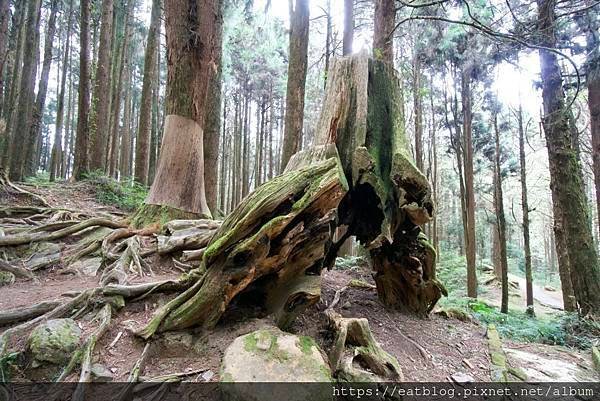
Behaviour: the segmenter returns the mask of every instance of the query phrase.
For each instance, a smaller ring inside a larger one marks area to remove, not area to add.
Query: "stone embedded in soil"
[[[10,272],[0,271],[0,287],[13,284],[15,282],[15,278],[14,274]]]
[[[68,361],[79,346],[81,338],[81,330],[77,325],[74,320],[69,319],[57,319],[49,320],[37,326],[31,333],[28,339],[28,348],[36,362],[49,362],[55,364],[62,364]]]
[[[332,380],[330,370],[319,348],[312,338],[304,336],[298,336],[281,331],[275,328],[270,328],[256,331],[236,338],[229,346],[225,352],[222,363],[221,380],[221,385],[225,400],[265,401],[286,399],[290,401],[301,400],[325,400],[331,398],[329,391],[322,391]],[[295,387],[293,394],[284,386],[271,386],[263,384],[271,382],[302,382],[306,383],[319,382],[325,386],[314,385]]]

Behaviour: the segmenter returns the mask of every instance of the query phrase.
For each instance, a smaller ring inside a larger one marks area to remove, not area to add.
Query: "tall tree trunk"
[[[165,1],[165,14],[168,56],[167,60],[168,72],[166,92],[166,117],[164,133],[157,172],[144,206],[138,210],[136,224],[141,225],[162,220],[166,217],[187,217],[210,216],[210,211],[206,203],[204,186],[203,131],[207,109],[207,95],[210,81],[216,73],[215,66],[217,47],[215,40],[219,16],[218,1],[180,0]],[[189,32],[195,32],[195,40],[190,43]]]
[[[129,44],[129,39],[131,28],[130,18],[134,10],[134,1],[129,0],[125,11],[123,32],[121,37],[117,40],[115,44],[120,43],[115,65],[115,86],[113,96],[111,103],[112,109],[111,145],[109,148],[109,167],[108,171],[109,175],[116,178],[119,164],[119,146],[120,132],[119,127],[121,107],[121,100],[123,97],[123,85],[127,51]]]
[[[218,13],[215,31],[215,60],[217,71],[209,83],[209,92],[211,95],[208,101],[204,133],[203,139],[205,164],[204,173],[206,197],[207,204],[211,212],[215,215],[217,211],[218,170],[220,125],[221,124],[222,80],[223,18],[223,0],[217,0]]]
[[[74,153],[73,146],[74,141],[72,118],[74,111],[73,80],[71,68],[72,62],[72,51],[69,56],[68,66],[69,70],[69,82],[68,101],[67,114],[65,124],[65,146],[62,158],[61,174],[63,179],[67,179],[71,166],[71,157]]]
[[[61,159],[62,153],[62,139],[63,129],[64,109],[66,85],[69,59],[70,59],[72,14],[73,4],[73,0],[70,0],[67,21],[65,44],[59,88],[58,102],[57,107],[54,142],[52,150],[50,166],[50,181],[53,182],[58,175],[60,178],[60,167],[62,163]]]
[[[73,171],[73,177],[77,180],[83,179],[89,168],[89,130],[88,117],[90,105],[90,47],[89,43],[90,33],[89,29],[90,25],[90,0],[80,0],[80,5],[81,9],[80,16],[80,56],[78,92],[78,107],[77,130]]]
[[[394,60],[393,37],[393,33],[395,26],[395,17],[396,13],[394,0],[375,0],[374,24],[373,43],[373,49],[374,57],[393,65]]]
[[[501,283],[502,292],[501,301],[501,313],[508,313],[508,303],[509,299],[508,286],[508,267],[507,250],[506,227],[506,222],[504,210],[502,183],[501,157],[500,136],[497,120],[497,114],[494,112],[493,121],[495,136],[495,182],[496,214],[497,226],[500,249]]]
[[[140,107],[139,120],[139,125],[136,138],[135,180],[142,185],[148,185],[149,154],[150,150],[151,119],[152,105],[152,88],[155,80],[157,48],[161,9],[161,0],[153,0],[150,27],[148,34],[144,63],[144,74]]]
[[[132,81],[131,76],[132,74],[129,59],[129,49],[126,49],[126,52],[124,56],[126,61],[125,68],[125,78],[124,111],[122,128],[121,129],[121,138],[119,162],[120,178],[122,180],[131,176],[131,126],[131,112],[132,106],[131,91],[132,93],[131,84]]]
[[[344,0],[344,20],[343,43],[343,54],[344,56],[348,55],[352,53],[354,33],[354,0]]]
[[[421,82],[422,70],[421,62],[419,58],[420,56],[416,49],[415,49],[413,57],[413,90],[414,110],[415,158],[417,167],[420,171],[424,171],[423,148],[423,106],[421,90],[422,86]]]
[[[475,205],[474,182],[473,159],[472,120],[472,102],[471,83],[472,65],[463,65],[461,73],[461,95],[463,111],[463,142],[464,156],[463,161],[464,165],[465,187],[465,203],[467,230],[465,234],[465,239],[467,263],[467,295],[472,298],[477,298],[476,252],[475,219]]]
[[[13,142],[12,135],[15,123],[13,116],[18,103],[18,99],[22,67],[21,69],[25,38],[25,32],[27,28],[26,19],[27,2],[19,2],[15,4],[15,8],[12,20],[9,42],[9,51],[7,63],[7,71],[6,76],[11,78],[7,83],[7,88],[3,108],[3,112],[2,116],[5,121],[5,130],[3,135],[0,135],[0,174],[5,174],[8,172],[10,163],[10,150]]]
[[[290,7],[290,18],[289,55],[287,89],[286,94],[285,123],[280,170],[283,171],[292,155],[300,149],[302,138],[304,115],[305,89],[308,58],[309,24],[309,0],[295,0],[295,7]]]
[[[90,132],[90,169],[106,171],[106,153],[110,123],[110,117],[111,57],[110,53],[112,38],[113,10],[113,0],[102,0],[102,13],[100,31],[100,37],[98,53],[98,59],[95,72],[94,81],[89,128]]]
[[[3,114],[6,90],[4,78],[4,74],[6,63],[8,56],[9,28],[9,21],[11,16],[9,4],[9,0],[0,0],[0,118]]]
[[[56,18],[59,6],[59,0],[53,0],[50,4],[50,13],[46,29],[46,33],[44,43],[44,57],[41,76],[38,87],[37,99],[32,112],[32,118],[26,150],[27,159],[25,167],[25,175],[30,176],[35,175],[37,168],[38,160],[38,154],[35,150],[35,144],[41,142],[41,127],[47,92],[49,75],[53,57],[53,45],[56,28]]]
[[[526,134],[523,121],[523,113],[521,104],[519,104],[518,114],[519,144],[520,166],[521,193],[522,201],[522,212],[523,220],[522,224],[524,244],[525,264],[526,288],[526,294],[527,314],[534,316],[534,311],[532,265],[532,261],[530,243],[530,234],[529,209],[527,183],[525,145],[525,136]]]
[[[547,143],[550,170],[551,186],[554,208],[558,215],[565,234],[567,254],[569,259],[570,275],[576,300],[581,314],[596,313],[600,308],[600,272],[597,255],[588,221],[587,199],[584,190],[582,172],[572,145],[572,140],[567,117],[561,72],[556,54],[544,49],[540,50],[542,90],[544,109],[543,125]],[[538,24],[540,31],[541,45],[550,48],[556,47],[556,29],[555,0],[538,0]]]
[[[37,63],[38,42],[35,40],[39,38],[40,11],[41,5],[40,0],[29,0],[27,4],[27,12],[25,36],[25,42],[23,52],[23,64],[20,77],[18,103],[15,113],[16,121],[12,133],[12,140],[10,156],[10,179],[17,181],[21,181],[24,175],[28,152],[27,154],[28,135],[30,131],[34,99],[35,79]]]

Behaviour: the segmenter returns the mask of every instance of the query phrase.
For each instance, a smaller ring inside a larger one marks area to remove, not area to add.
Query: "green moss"
[[[506,365],[506,358],[504,354],[500,352],[492,352],[490,353],[490,357],[492,364],[493,364],[500,367],[505,367]]]
[[[247,352],[258,353],[265,353],[268,359],[279,360],[277,361],[283,362],[290,359],[290,355],[285,351],[280,349],[277,343],[277,336],[267,330],[259,330],[244,336],[244,348]],[[260,346],[268,344],[268,348],[263,350]]]
[[[131,218],[131,224],[136,228],[141,228],[156,225],[162,228],[167,222],[178,219],[198,219],[204,217],[194,213],[192,213],[168,206],[144,204],[139,207]]]
[[[15,277],[13,273],[2,271],[0,271],[0,287],[2,286],[9,285],[13,284],[15,281]]]
[[[509,367],[508,370],[508,372],[517,378],[522,381],[527,381],[528,377],[524,370],[522,368],[518,367],[514,368],[515,367]]]
[[[313,347],[317,347],[316,343],[315,342],[311,337],[305,336],[300,336],[298,342],[298,346],[304,354],[311,355],[312,355],[313,351]]]

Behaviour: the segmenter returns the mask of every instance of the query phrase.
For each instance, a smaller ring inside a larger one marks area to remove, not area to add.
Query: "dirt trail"
[[[563,305],[564,305],[561,291],[548,291],[544,288],[537,285],[533,282],[533,293],[534,299],[542,305],[554,309],[559,310],[563,310]],[[526,299],[526,282],[525,278],[522,278],[513,274],[509,273],[508,275],[509,281],[518,282],[521,293],[523,298]]]

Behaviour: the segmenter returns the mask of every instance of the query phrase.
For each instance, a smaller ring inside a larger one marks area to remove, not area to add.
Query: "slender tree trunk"
[[[62,149],[62,137],[63,129],[64,109],[66,85],[69,59],[70,57],[70,44],[72,16],[73,0],[70,0],[67,21],[65,44],[59,90],[54,142],[52,151],[50,167],[50,180],[51,182],[55,180],[56,176],[60,176],[60,172]]]
[[[291,156],[300,149],[302,138],[304,115],[305,89],[308,59],[309,23],[309,0],[296,0],[294,8],[290,7],[290,16],[291,22],[289,50],[288,78],[287,83],[285,117],[285,126],[280,167],[280,171],[284,170]]]
[[[421,85],[422,68],[418,53],[415,49],[415,53],[413,57],[413,95],[414,103],[415,149],[415,159],[417,167],[420,171],[424,171],[423,148],[423,106],[421,90],[422,84]]]
[[[18,103],[22,61],[23,56],[25,32],[27,28],[26,19],[27,2],[19,2],[15,4],[9,41],[9,50],[6,76],[11,78],[7,83],[7,88],[3,106],[3,115],[5,122],[5,129],[4,134],[0,136],[0,174],[5,174],[8,172],[10,163],[10,150],[13,142],[12,135],[15,123],[13,116]]]
[[[477,294],[476,255],[475,216],[474,172],[473,169],[473,151],[472,128],[472,104],[471,81],[472,66],[463,66],[461,77],[462,88],[461,93],[463,112],[463,139],[464,156],[463,161],[464,165],[465,187],[465,205],[467,221],[467,230],[465,234],[466,253],[467,261],[467,295],[472,298],[477,298]]]
[[[90,169],[106,171],[107,148],[110,124],[110,86],[111,58],[110,51],[111,47],[112,37],[113,11],[114,11],[113,0],[102,0],[102,17],[100,31],[100,37],[97,62],[94,79],[93,94],[91,106],[90,123]]]
[[[526,176],[525,134],[526,134],[523,122],[523,113],[521,104],[519,104],[518,114],[519,136],[520,173],[522,202],[522,208],[523,224],[522,222],[524,244],[525,264],[526,288],[526,294],[527,314],[534,316],[534,311],[533,289],[532,274],[532,261],[530,243],[530,232],[529,211],[528,194]]]
[[[504,210],[502,182],[500,137],[497,120],[497,114],[494,112],[493,121],[495,136],[495,182],[496,214],[497,226],[500,249],[501,283],[502,288],[501,305],[501,313],[508,313],[508,303],[509,299],[508,286],[508,269],[507,250],[506,227],[506,222]]]
[[[581,314],[596,313],[600,308],[600,272],[597,255],[588,221],[587,199],[584,190],[582,172],[572,145],[572,141],[565,104],[561,73],[556,54],[546,50],[540,50],[542,90],[544,109],[543,125],[546,138],[548,151],[553,202],[561,224],[564,229],[571,277],[575,296]],[[538,0],[538,23],[542,45],[549,48],[556,47],[556,30],[555,0]]]
[[[220,124],[221,123],[222,79],[223,17],[223,0],[217,0],[218,13],[215,31],[215,60],[217,72],[211,80],[209,84],[209,92],[211,95],[208,100],[207,110],[203,141],[205,166],[204,173],[206,197],[207,204],[213,215],[217,212],[218,169]]]
[[[374,24],[373,45],[373,52],[375,58],[389,63],[393,65],[394,60],[393,37],[393,31],[395,27],[395,0],[375,0]]]
[[[34,101],[35,78],[37,63],[38,42],[35,40],[39,38],[40,9],[41,5],[40,0],[30,0],[27,4],[27,11],[25,41],[23,52],[23,64],[21,73],[19,93],[17,109],[15,110],[16,114],[15,128],[12,132],[12,140],[10,156],[10,179],[17,181],[21,181],[24,177],[26,162],[28,159],[28,135],[30,131]]]
[[[90,105],[90,63],[89,58],[90,48],[89,44],[90,10],[90,0],[80,0],[80,5],[81,9],[80,16],[80,58],[78,92],[78,107],[77,130],[73,171],[73,177],[77,180],[83,179],[89,168],[89,130],[88,117]]]
[[[123,117],[123,122],[121,130],[121,139],[119,163],[120,177],[121,180],[131,176],[131,157],[130,159],[131,151],[131,110],[132,106],[131,91],[131,72],[129,62],[129,52],[126,48],[125,61],[126,59],[125,74],[124,114]]]
[[[148,185],[149,154],[150,150],[151,119],[152,105],[152,87],[155,79],[157,47],[161,8],[161,0],[153,0],[150,28],[148,32],[144,62],[144,77],[142,87],[142,91],[140,108],[139,123],[136,140],[135,180],[142,185]]]
[[[50,14],[47,24],[44,45],[44,57],[41,76],[38,87],[38,92],[36,102],[33,109],[31,125],[28,138],[26,152],[27,158],[25,168],[25,175],[30,176],[36,173],[38,161],[38,154],[35,150],[35,144],[41,142],[41,127],[43,114],[47,92],[50,69],[52,63],[54,39],[56,28],[56,18],[59,6],[59,0],[53,0],[50,4]]]
[[[123,36],[115,42],[120,43],[118,51],[119,53],[116,58],[115,69],[115,86],[113,96],[111,103],[112,109],[111,145],[109,148],[109,175],[116,178],[119,164],[119,142],[120,132],[119,127],[121,107],[121,100],[123,97],[123,84],[127,50],[129,46],[129,38],[131,30],[130,25],[130,20],[132,12],[134,11],[133,6],[134,2],[129,0],[125,12],[124,21]]]
[[[343,54],[344,56],[348,55],[352,53],[354,33],[354,0],[344,0],[344,20],[343,43]]]
[[[6,63],[8,56],[9,28],[9,22],[11,15],[10,13],[9,0],[0,0],[0,117],[3,117],[4,104],[6,91],[4,78],[4,74]]]
[[[72,60],[72,51],[69,56],[68,66],[69,70],[69,82],[68,101],[67,114],[65,124],[65,146],[62,161],[61,174],[63,179],[67,179],[71,166],[71,161],[73,153],[73,142],[74,144],[73,136],[72,117],[74,112],[73,87],[71,66]]]

